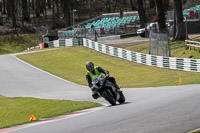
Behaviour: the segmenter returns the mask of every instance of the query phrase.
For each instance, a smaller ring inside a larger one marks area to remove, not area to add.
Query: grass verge
[[[87,84],[85,76],[86,72],[85,63],[88,61],[93,61],[96,66],[101,66],[105,69],[110,71],[111,76],[114,76],[120,86],[125,88],[128,87],[149,87],[164,86],[179,85],[179,77],[181,77],[183,81],[183,84],[200,84],[200,73],[180,71],[163,69],[144,65],[131,62],[121,59],[102,54],[100,53],[85,47],[69,47],[57,50],[44,52],[30,54],[17,56],[21,59],[29,63],[53,74],[75,83],[84,85],[88,85]]]
[[[198,130],[190,133],[200,133],[200,128],[199,130]]]
[[[0,128],[4,128],[13,126],[26,123],[29,123],[29,116],[33,115],[34,114],[38,120],[42,118],[49,118],[66,114],[68,114],[75,111],[101,106],[101,105],[97,103],[87,102],[77,102],[65,100],[50,100],[31,98],[18,98],[20,97],[13,98],[9,98],[1,96],[0,97]]]
[[[24,34],[20,35],[12,35],[0,36],[0,55],[4,54],[13,53],[19,52],[24,50],[28,48],[28,47],[35,46],[36,44],[36,39],[35,34]]]

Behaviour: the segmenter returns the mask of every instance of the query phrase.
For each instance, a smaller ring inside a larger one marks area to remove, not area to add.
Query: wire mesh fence
[[[109,34],[103,30],[105,29],[95,28],[74,28],[74,30],[66,31],[58,31],[58,35],[59,39],[74,38],[86,38],[90,39],[96,37],[102,36],[106,34]]]
[[[86,38],[94,40],[94,38],[102,37],[107,36],[122,34],[129,33],[128,31],[130,27],[124,26],[124,27],[108,29],[109,28],[99,28],[95,27],[91,28],[74,28],[73,30],[63,31],[58,31],[58,36],[60,39],[75,38]],[[132,31],[135,31],[136,34],[136,28],[138,27],[134,26],[136,27],[131,27]],[[129,32],[132,33],[134,32]]]
[[[90,39],[93,35],[93,38],[97,36],[100,37],[104,36],[113,35],[126,34],[136,32],[140,25],[139,26],[140,19],[138,14],[136,13],[137,14],[128,15],[130,16],[126,15],[122,18],[115,16],[119,14],[104,14],[100,17],[102,18],[93,19],[87,23],[86,22],[75,25],[72,27],[70,27],[61,31],[59,31],[58,36],[63,39],[65,38],[84,37]]]
[[[149,39],[149,54],[154,55],[165,56],[170,57],[170,49],[169,40],[169,36],[167,32],[165,33],[161,33],[150,30]]]

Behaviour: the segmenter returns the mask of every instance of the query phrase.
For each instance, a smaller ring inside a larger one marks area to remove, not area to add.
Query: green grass
[[[195,50],[186,50],[184,44],[186,43],[183,41],[178,41],[174,42],[170,42],[171,51],[171,55],[172,57],[185,58],[189,58],[200,59],[200,53],[198,53],[197,49]],[[132,51],[148,54],[149,52],[149,43],[145,43],[145,44],[134,45],[124,48],[131,51]]]
[[[200,59],[200,53],[198,53],[197,49],[195,50],[186,50],[184,44],[185,46],[185,42],[183,41],[175,41],[177,42],[172,42],[171,45],[171,55],[174,57],[185,58],[189,58]]]
[[[26,123],[29,123],[29,116],[34,115],[35,115],[37,120],[41,119],[42,118],[49,118],[62,115],[68,114],[75,111],[101,106],[101,105],[97,103],[87,102],[78,102],[63,100],[48,100],[32,98],[21,98],[15,97],[17,98],[9,98],[0,96],[0,128],[4,128],[13,126]]]
[[[132,51],[135,51],[136,52],[148,54],[149,52],[149,43],[143,43],[145,44],[141,44],[129,46],[124,48],[125,49]]]
[[[36,39],[35,34],[24,34],[22,35],[12,35],[0,36],[0,55],[4,54],[13,53],[19,52],[24,50],[32,46],[38,45],[36,43]]]
[[[69,47],[57,50],[44,52],[17,56],[20,58],[42,69],[72,82],[79,83],[77,84],[87,85],[85,76],[86,72],[85,63],[88,61],[93,61],[96,66],[101,66],[105,69],[110,71],[111,76],[114,76],[121,87],[149,87],[164,86],[179,85],[179,79],[180,75],[183,81],[183,84],[200,84],[200,73],[180,71],[170,70],[153,67],[135,63],[131,62],[121,59],[102,54],[93,50],[83,47]]]

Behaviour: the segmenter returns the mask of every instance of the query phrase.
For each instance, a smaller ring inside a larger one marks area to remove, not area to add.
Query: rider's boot
[[[95,92],[93,92],[92,96],[94,99],[98,99],[99,97],[99,95]]]

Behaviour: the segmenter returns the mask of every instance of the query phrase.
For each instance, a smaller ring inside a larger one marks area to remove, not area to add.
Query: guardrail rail
[[[196,50],[196,47],[199,53],[200,51],[200,42],[197,41],[185,40],[186,51],[188,49],[192,50],[193,47],[193,50]]]

